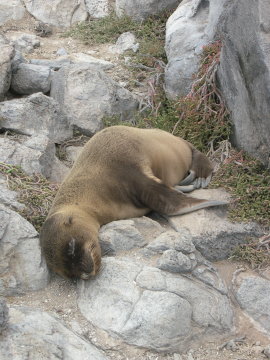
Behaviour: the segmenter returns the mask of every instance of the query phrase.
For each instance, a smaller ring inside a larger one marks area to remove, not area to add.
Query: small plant
[[[240,245],[234,249],[232,254],[230,258],[231,260],[240,261],[244,261],[248,263],[253,269],[258,268],[262,269],[270,265],[270,234],[264,236],[259,239],[249,239],[248,243]]]
[[[231,193],[234,199],[232,203],[229,215],[233,220],[242,221],[255,221],[269,228],[270,200],[270,174],[269,170],[265,169],[259,161],[252,159],[241,151],[231,150],[229,157],[225,160],[214,177],[211,184],[216,187],[222,186]]]
[[[221,42],[217,41],[204,47],[201,59],[201,64],[197,74],[194,78],[194,82],[190,93],[185,97],[179,99],[178,104],[178,109],[180,116],[179,120],[175,125],[173,133],[182,137],[189,141],[201,151],[207,152],[211,146],[216,149],[220,142],[229,138],[231,128],[230,126],[229,115],[216,84],[216,75],[219,64],[221,46]]]
[[[10,190],[18,191],[19,195],[18,200],[26,206],[26,207],[18,212],[25,218],[39,231],[46,217],[59,186],[51,183],[38,173],[30,176],[24,173],[24,172],[20,167],[7,164],[0,162],[0,173],[6,177],[7,183]]]

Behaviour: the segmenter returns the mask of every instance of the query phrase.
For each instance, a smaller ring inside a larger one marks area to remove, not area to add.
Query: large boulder
[[[85,2],[86,8],[90,16],[94,18],[101,18],[109,15],[110,10],[109,1],[110,0],[85,0]]]
[[[219,207],[215,208],[207,208],[186,215],[170,217],[169,221],[172,227],[178,232],[182,234],[188,232],[196,248],[210,261],[216,261],[228,258],[234,248],[239,245],[247,242],[248,238],[260,235],[261,232],[258,226],[254,223],[233,223],[227,219],[226,207]],[[220,189],[201,189],[193,192],[192,195],[198,198],[207,199],[215,199],[229,201],[229,196],[225,191]]]
[[[228,297],[210,286],[206,287],[200,282],[175,274],[171,274],[153,267],[144,265],[142,261],[138,262],[126,257],[121,259],[110,258],[104,259],[102,272],[92,281],[80,281],[78,285],[79,289],[78,305],[83,315],[94,325],[105,330],[110,334],[121,338],[127,343],[160,351],[182,351],[188,347],[198,345],[198,338],[205,342],[211,335],[220,336],[230,332],[233,324],[233,314]]]
[[[35,136],[25,140],[25,139],[14,140],[9,138],[0,137],[0,162],[1,162],[17,166],[19,166],[29,175],[36,173],[40,173],[47,178],[50,178],[55,157],[55,145],[45,136]]]
[[[69,115],[71,124],[72,125],[86,135],[92,135],[98,131],[103,127],[102,118],[115,115],[121,120],[125,121],[131,119],[138,106],[138,102],[129,91],[125,89],[106,75],[103,71],[99,71],[94,67],[87,65],[68,65],[62,67],[59,71],[55,73],[52,79],[51,90],[51,95]]]
[[[193,75],[197,72],[199,64],[200,56],[204,46],[210,42],[215,38],[217,26],[220,20],[225,4],[228,0],[222,0],[218,1],[212,0],[207,1],[201,0],[183,0],[175,11],[168,20],[166,26],[166,43],[165,47],[168,60],[165,72],[166,95],[171,99],[186,95],[190,90],[193,80]]]
[[[72,131],[70,127],[68,118],[60,108],[59,104],[53,99],[40,93],[36,93],[26,98],[17,99],[6,101],[0,103],[0,129],[7,129],[12,130],[18,133],[30,136],[46,136],[53,142],[58,143],[71,137],[72,135]]]
[[[1,0],[0,7],[0,25],[2,25],[7,22],[11,20],[18,20],[22,19],[25,14],[25,8],[21,2],[21,0],[12,0],[14,1],[6,0]]]
[[[6,329],[8,321],[9,315],[8,316],[8,311],[9,311],[5,301],[3,297],[2,299],[0,296],[0,336],[5,329]]]
[[[245,150],[269,166],[270,111],[270,61],[269,46],[270,42],[269,7],[269,2],[265,0],[254,1],[250,0],[242,0],[234,2],[229,0],[216,1],[212,0],[207,1],[201,0],[183,0],[177,9],[168,20],[166,28],[166,51],[168,59],[168,64],[165,71],[165,84],[167,97],[171,99],[187,95],[191,88],[193,80],[193,74],[197,72],[202,51],[204,46],[218,39],[222,40],[222,48],[218,73],[218,78],[221,91],[231,116],[233,124],[233,144]]]
[[[57,359],[74,360],[106,360],[107,358],[104,354],[89,342],[83,339],[81,336],[77,335],[61,323],[61,321],[45,312],[24,307],[10,307],[9,312],[9,327],[0,339],[0,358],[3,360],[11,360],[16,358],[17,360],[30,359],[55,360]]]
[[[235,285],[235,296],[241,308],[254,320],[270,335],[270,305],[269,301],[270,293],[270,281],[265,279],[258,276],[249,276],[244,274],[237,277],[237,285]]]
[[[51,83],[51,72],[50,67],[30,64],[21,63],[13,73],[11,84],[11,90],[18,94],[27,95],[40,92],[47,93],[49,92]]]
[[[116,0],[115,4],[116,12],[117,16],[127,15],[138,21],[143,20],[152,15],[155,15],[165,10],[174,8],[179,4],[180,0]]]
[[[220,24],[220,32],[222,35],[223,44],[218,75],[221,91],[231,115],[233,126],[233,141],[236,146],[243,149],[260,160],[266,165],[270,166],[270,153],[269,149],[270,129],[270,54],[269,50],[270,44],[270,10],[269,1],[265,0],[251,1],[253,0],[240,0],[235,2],[229,2],[223,16],[223,20]]]
[[[4,101],[5,95],[9,89],[11,81],[11,76],[12,60],[15,54],[14,46],[10,44],[6,38],[1,33],[0,36],[0,101]]]
[[[54,25],[60,27],[68,27],[75,23],[86,20],[88,15],[86,10],[84,0],[49,0],[45,1],[41,0],[23,0],[23,4],[24,3],[28,12],[38,20],[43,22],[47,24]]]
[[[30,291],[42,289],[47,285],[49,276],[46,264],[41,255],[41,247],[40,249],[38,234],[32,225],[23,218],[17,213],[0,204],[0,295],[5,296],[9,296],[21,294]]]

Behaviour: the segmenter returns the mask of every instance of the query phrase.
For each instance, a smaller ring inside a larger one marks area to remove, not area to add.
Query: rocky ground
[[[41,290],[33,291],[28,288],[27,294],[12,296],[11,276],[9,280],[9,293],[5,297],[10,310],[9,323],[13,329],[20,326],[25,330],[25,334],[16,333],[9,334],[12,339],[29,358],[36,358],[47,351],[51,359],[80,359],[92,352],[96,359],[143,360],[262,360],[270,357],[269,343],[270,317],[269,297],[270,293],[270,276],[269,268],[260,273],[250,270],[245,264],[233,263],[225,259],[229,254],[231,248],[240,243],[248,236],[262,236],[261,230],[254,224],[235,224],[228,221],[225,209],[203,210],[167,221],[158,217],[129,220],[107,225],[101,232],[101,237],[112,244],[116,255],[105,258],[102,272],[97,278],[86,283],[66,281],[52,274],[49,284]],[[93,56],[115,64],[113,68],[106,70],[107,74],[123,86],[133,91],[139,100],[144,98],[147,91],[146,83],[138,89],[131,86],[130,73],[121,56],[110,51],[111,44],[89,47],[71,38],[63,38],[61,32],[53,32],[52,36],[39,38],[40,45],[24,55],[26,59],[59,59],[58,53],[67,53],[64,57],[80,53]],[[14,39],[22,33],[33,34],[35,23],[29,16],[22,20],[3,25],[3,29],[7,39]],[[16,217],[2,209],[4,221],[0,227],[3,237],[10,231],[9,224],[18,222]],[[228,197],[222,190],[199,191],[200,196],[211,197]],[[29,228],[21,238],[38,239],[35,230]],[[30,332],[35,349],[27,349]],[[10,330],[5,330],[2,335],[2,345],[7,346],[3,338]],[[43,340],[34,340],[35,330]],[[157,321],[159,316],[165,322],[165,326]],[[43,342],[51,345],[46,351]],[[84,353],[76,353],[77,349],[83,349]],[[68,353],[61,353],[64,346]],[[89,348],[92,343],[96,348]],[[41,275],[45,279],[44,270]],[[186,334],[187,327],[190,333]]]

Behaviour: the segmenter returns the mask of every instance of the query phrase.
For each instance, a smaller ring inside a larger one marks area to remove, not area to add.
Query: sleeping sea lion
[[[98,272],[101,264],[101,249],[98,238],[98,233],[101,226],[115,220],[142,216],[153,210],[161,214],[172,215],[184,214],[206,207],[226,204],[222,201],[212,201],[193,198],[183,194],[183,191],[190,191],[198,187],[205,187],[209,183],[213,169],[212,165],[206,156],[197,150],[188,142],[161,130],[155,129],[141,129],[123,126],[115,126],[105,129],[93,136],[84,147],[81,153],[60,188],[56,196],[40,234],[41,246],[48,265],[55,272],[65,277],[87,279]]]

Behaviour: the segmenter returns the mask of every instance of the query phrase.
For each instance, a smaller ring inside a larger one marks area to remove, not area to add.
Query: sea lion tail
[[[140,201],[144,206],[161,214],[170,215],[170,216],[186,214],[194,211],[208,207],[224,205],[229,203],[225,201],[200,199],[188,196],[170,187],[147,176],[144,183],[145,183],[140,195]]]

